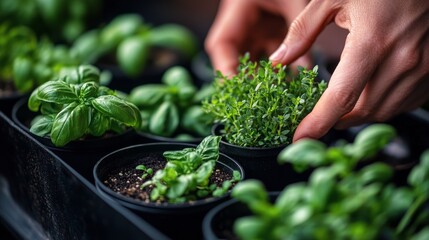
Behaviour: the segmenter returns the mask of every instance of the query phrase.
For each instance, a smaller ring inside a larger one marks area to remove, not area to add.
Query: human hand
[[[367,1],[325,0],[312,0],[291,25],[288,35],[279,49],[270,58],[274,64],[280,63],[287,64],[295,60],[308,50],[318,35],[327,24],[334,21],[339,26],[349,31],[340,60],[331,78],[327,89],[318,102],[313,110],[300,124],[296,130],[294,137],[294,141],[304,138],[320,138],[333,127],[344,128],[372,121],[382,122],[400,113],[415,109],[429,99],[429,0],[389,0]]]
[[[288,26],[305,7],[309,0],[296,0],[292,1],[276,0],[222,0],[216,18],[212,26],[205,42],[205,48],[210,57],[214,69],[221,71],[225,76],[236,72],[239,56],[249,52],[253,60],[263,57],[267,57],[279,46],[286,35]],[[305,54],[293,63],[294,65],[309,66],[312,61],[308,54]]]

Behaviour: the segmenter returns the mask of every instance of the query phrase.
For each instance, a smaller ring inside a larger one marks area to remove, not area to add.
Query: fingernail
[[[285,44],[281,44],[279,48],[269,57],[269,60],[273,62],[278,62],[282,59],[286,52],[287,47],[286,46]]]

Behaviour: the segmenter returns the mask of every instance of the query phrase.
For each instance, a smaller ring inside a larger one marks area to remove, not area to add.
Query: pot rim
[[[200,200],[193,201],[192,203],[181,203],[177,204],[165,203],[159,204],[151,202],[147,203],[133,198],[122,195],[114,191],[105,185],[98,175],[98,171],[105,160],[121,152],[126,151],[130,149],[145,148],[150,148],[154,146],[169,146],[174,145],[182,147],[195,147],[198,145],[186,143],[168,142],[159,142],[157,143],[149,143],[139,144],[133,145],[116,150],[106,155],[99,160],[95,165],[93,169],[93,175],[98,190],[124,205],[130,208],[137,210],[147,209],[148,210],[168,210],[191,209],[200,206],[213,203],[225,199],[230,196],[230,191],[226,194],[220,197],[211,197]],[[232,162],[236,169],[241,175],[241,180],[245,179],[245,174],[243,169],[241,165],[236,161],[230,157],[223,153],[219,152],[219,158],[216,162],[216,165],[220,164],[228,167],[228,165],[219,160],[223,159]]]
[[[240,149],[251,151],[259,151],[264,150],[262,151],[269,150],[275,150],[282,149],[289,145],[290,144],[283,144],[271,147],[249,147],[241,146],[230,143],[226,141],[224,135],[223,135],[219,133],[220,129],[218,129],[223,127],[223,124],[221,123],[215,123],[212,128],[212,134],[217,136],[221,136],[221,142],[222,144],[231,148]]]

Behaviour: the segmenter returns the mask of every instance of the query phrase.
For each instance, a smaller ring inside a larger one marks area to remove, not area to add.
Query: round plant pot
[[[238,237],[234,234],[233,227],[235,220],[242,217],[251,215],[250,209],[244,204],[235,199],[231,199],[223,203],[210,210],[205,216],[203,220],[202,226],[203,236],[205,240],[231,239],[238,239]],[[272,202],[274,202],[280,192],[270,192],[269,195]]]
[[[203,218],[206,212],[215,206],[229,198],[229,194],[219,197],[212,197],[187,203],[178,204],[145,202],[137,199],[120,194],[114,191],[106,185],[105,180],[113,172],[132,166],[136,166],[154,158],[162,158],[163,152],[173,150],[180,150],[191,147],[195,147],[197,145],[180,143],[151,143],[130,146],[113,152],[103,157],[95,166],[93,171],[96,188],[103,197],[109,200],[117,202],[123,206],[130,209],[142,217],[164,233],[175,239],[201,239],[202,235],[200,225]],[[232,174],[233,170],[239,171],[244,178],[244,172],[240,165],[231,158],[221,153],[216,164],[216,168]]]
[[[220,144],[220,151],[236,160],[243,168],[246,173],[246,179],[257,179],[263,182],[268,191],[281,191],[287,185],[293,183],[308,180],[309,172],[298,173],[294,171],[292,164],[283,164],[281,165],[276,161],[279,154],[287,145],[282,145],[275,147],[268,148],[250,147],[243,147],[228,143],[223,137]],[[223,129],[223,125],[215,124],[212,130],[212,135],[222,136],[221,130]]]
[[[21,128],[50,150],[56,154],[86,178],[92,180],[92,171],[95,164],[101,157],[114,150],[133,144],[136,137],[135,130],[130,129],[120,134],[109,134],[104,137],[93,137],[81,140],[72,141],[62,147],[58,147],[54,145],[49,137],[41,137],[30,132],[30,122],[38,113],[30,111],[27,106],[28,98],[26,97],[21,99],[13,106],[12,113],[12,120]]]

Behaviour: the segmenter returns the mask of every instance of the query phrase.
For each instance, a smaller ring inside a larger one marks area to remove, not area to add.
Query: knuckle
[[[397,59],[399,64],[398,65],[399,70],[402,72],[409,71],[414,69],[418,67],[418,66],[421,61],[421,57],[420,53],[413,48],[408,47],[398,48],[398,55]]]

